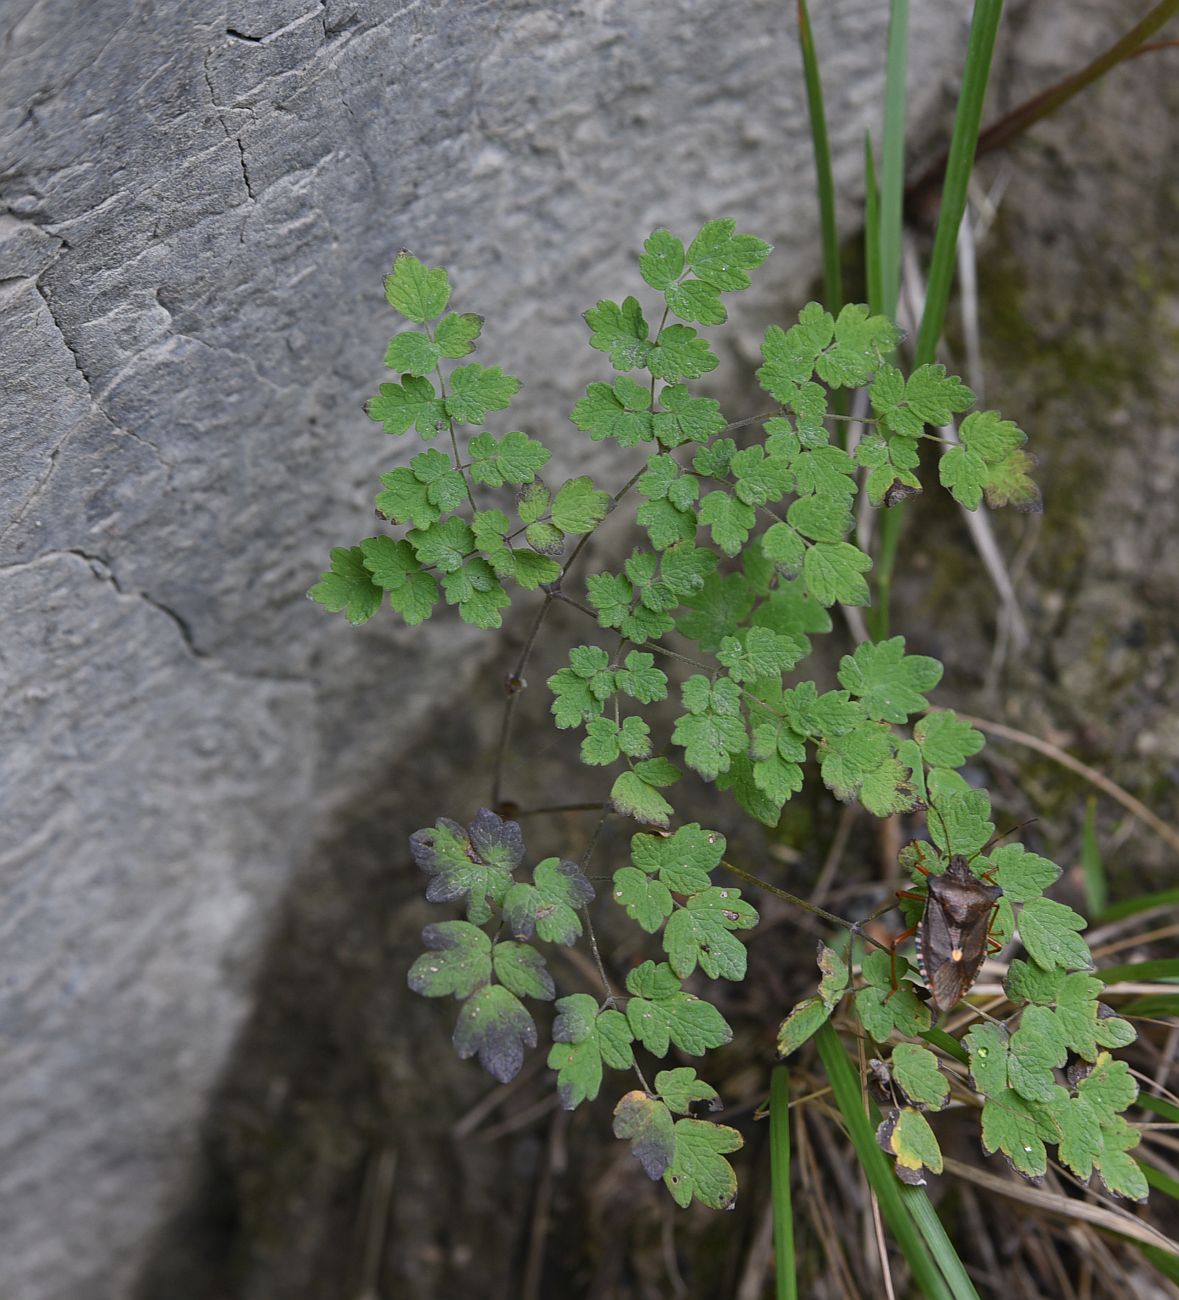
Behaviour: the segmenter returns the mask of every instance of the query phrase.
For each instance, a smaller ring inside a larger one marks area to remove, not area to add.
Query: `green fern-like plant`
[[[922,446],[938,454],[938,479],[960,504],[1039,508],[1023,431],[991,410],[965,414],[956,445],[934,432],[974,406],[974,393],[938,364],[921,365],[906,377],[894,362],[898,328],[859,303],[832,314],[811,302],[792,325],[767,329],[757,379],[773,406],[754,428],[729,426],[718,404],[690,387],[719,364],[701,330],[728,319],[723,295],[746,289],[771,247],[723,219],[707,223],[688,245],[663,229],[647,239],[638,270],[659,301],[651,313],[633,296],[586,311],[591,347],[608,357],[615,376],[590,384],[569,418],[590,439],[646,450],[646,464],[621,487],[602,488],[586,475],[552,486],[541,478],[550,450],[526,432],[489,433],[487,417],[508,408],[520,381],[468,360],[483,324],[477,315],[449,311],[450,277],[402,252],[385,284],[388,303],[413,325],[390,342],[385,361],[397,374],[365,407],[390,435],[441,441],[383,476],[375,507],[392,529],[335,551],[311,598],[359,625],[388,605],[413,626],[447,603],[478,628],[498,628],[517,588],[546,608],[560,599],[586,615],[588,634],[549,681],[555,727],[578,734],[581,762],[602,772],[602,812],[636,821],[629,862],[613,874],[612,903],[649,937],[651,955],[616,989],[600,960],[601,987],[558,994],[543,948],[594,940],[588,859],[529,862],[519,825],[485,808],[466,827],[445,817],[411,837],[430,901],[462,905],[466,917],[428,925],[408,982],[417,993],[461,1001],[453,1043],[501,1082],[513,1078],[539,1037],[529,1002],[556,1002],[548,1061],[565,1108],[597,1098],[608,1070],[633,1077],[614,1109],[614,1131],[680,1204],[730,1205],[737,1191],[729,1156],[742,1142],[737,1131],[706,1118],[720,1098],[690,1067],[660,1070],[649,1083],[635,1050],[661,1061],[672,1049],[698,1058],[732,1037],[720,1011],[684,987],[690,977],[741,981],[747,968],[741,934],[758,925],[757,910],[726,878],[725,837],[694,822],[678,823],[674,792],[686,766],[771,828],[802,786],[808,758],[838,800],[857,801],[878,818],[927,808],[933,844],[902,855],[919,887],[958,854],[1003,891],[989,929],[1002,941],[1018,934],[1028,958],[1012,963],[1005,987],[1016,1014],[975,1025],[956,1047],[981,1114],[981,1142],[1030,1178],[1045,1172],[1048,1145],[1083,1179],[1096,1169],[1110,1192],[1139,1199],[1147,1190],[1131,1151],[1139,1135],[1122,1117],[1138,1091],[1125,1065],[1109,1054],[1135,1038],[1131,1025],[1103,1010],[1080,916],[1044,895],[1061,871],[1016,843],[985,851],[994,831],[987,792],[971,788],[958,771],[984,744],[979,731],[930,703],[943,665],[907,651],[904,637],[864,643],[840,662],[838,689],[820,691],[804,670],[815,638],[832,631],[832,607],[867,605],[871,559],[853,540],[857,495],[884,509],[919,491]],[[907,962],[877,947],[856,961],[858,925],[823,912],[850,932],[845,950],[821,944],[819,991],[792,1010],[779,1031],[782,1054],[798,1049],[846,1003],[867,1037],[881,1046],[894,1102],[878,1133],[906,1182],[943,1167],[927,1114],[949,1100],[946,1058]],[[574,596],[574,569],[591,534],[613,509],[633,511],[636,543],[621,567],[588,574]],[[850,453],[832,439],[831,393],[868,388],[868,431]],[[671,660],[688,668],[670,730],[659,721],[672,688],[663,666]],[[1068,1056],[1086,1068],[1058,1073]]]

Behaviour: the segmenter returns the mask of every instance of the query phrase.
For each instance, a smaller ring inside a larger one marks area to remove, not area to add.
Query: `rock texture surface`
[[[489,317],[478,357],[526,380],[508,424],[552,436],[562,471],[586,463],[590,448],[561,417],[600,367],[577,316],[594,298],[633,287],[633,251],[656,223],[683,231],[722,213],[779,246],[723,357],[716,392],[745,378],[760,328],[800,298],[818,263],[811,160],[797,56],[781,3],[578,4],[261,0],[214,5],[155,0],[7,0],[0,8],[5,64],[0,106],[0,337],[4,337],[0,507],[0,1052],[0,1290],[7,1300],[92,1300],[102,1297],[322,1297],[352,1285],[356,1221],[380,1205],[385,1152],[398,1151],[397,1254],[383,1265],[403,1295],[486,1294],[486,1277],[515,1278],[527,1239],[490,1228],[507,1179],[522,1188],[552,1154],[520,1138],[505,1170],[495,1149],[448,1151],[453,1119],[485,1091],[475,1070],[436,1082],[417,1069],[414,1044],[446,1045],[440,1016],[402,990],[405,949],[426,917],[401,863],[403,835],[434,815],[442,793],[472,807],[483,786],[467,770],[494,740],[485,715],[459,725],[446,707],[504,648],[447,618],[408,636],[387,617],[355,633],[301,599],[334,544],[366,535],[375,476],[418,449],[384,440],[362,414],[392,324],[380,282],[399,246],[452,268],[458,305]],[[1032,300],[1019,313],[1051,354],[1084,304],[1100,351],[1105,307],[1069,271],[1109,226],[1103,204],[1111,170],[1124,222],[1108,256],[1173,266],[1177,181],[1117,106],[1126,86],[1110,83],[1103,109],[1078,105],[1021,154],[1004,265],[1021,285],[1055,267],[1063,306]],[[841,196],[856,195],[864,126],[876,123],[886,7],[869,0],[815,6]],[[943,140],[969,5],[914,3],[912,113],[918,143]],[[1123,19],[1095,1],[1063,25],[1028,3],[1014,13],[1024,54],[1003,97],[1035,89],[1108,43]],[[1119,592],[1169,527],[1155,476],[1132,491],[1111,482],[1087,502],[1132,512],[1122,549],[1096,556],[1102,581]],[[1157,279],[1143,292],[1173,341],[1147,401],[1119,379],[1124,456],[1168,392],[1173,412],[1175,291]],[[1078,581],[1066,610],[1043,609],[1083,699],[1102,695],[1077,640],[1103,599]],[[1145,61],[1135,70],[1162,140],[1175,84]],[[1058,563],[1082,565],[1058,532],[1034,590],[1059,588]],[[430,1198],[449,1198],[483,1229],[455,1229],[430,1217]],[[1169,626],[1149,625],[1150,671],[1163,671]],[[1075,379],[1063,374],[1058,403],[1042,416],[1069,423]],[[1179,744],[1159,723],[1153,755]],[[1052,469],[1073,463],[1063,434]],[[1122,318],[1135,319],[1131,276]]]

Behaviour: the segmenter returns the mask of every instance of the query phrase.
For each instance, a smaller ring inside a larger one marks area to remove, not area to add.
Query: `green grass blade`
[[[1096,835],[1096,797],[1090,796],[1087,801],[1082,831],[1081,859],[1088,911],[1091,916],[1102,913],[1108,905],[1108,891],[1103,861]]]
[[[1118,1008],[1118,1015],[1128,1018],[1140,1017],[1142,1018],[1179,1017],[1179,993],[1147,995],[1122,1004]]]
[[[1179,1282],[1179,1256],[1169,1251],[1147,1244],[1141,1244],[1139,1248],[1144,1257],[1162,1274],[1173,1281]],[[1179,1201],[1179,1181],[1155,1167],[1139,1156],[1135,1156],[1149,1187]]]
[[[1111,985],[1123,982],[1145,982],[1162,980],[1179,979],[1179,959],[1161,958],[1099,969],[1093,973],[1106,984]]]
[[[902,1199],[947,1281],[955,1300],[979,1300],[978,1294],[938,1215],[923,1188],[902,1185],[899,1189]]]
[[[969,1055],[957,1040],[943,1030],[937,1027],[921,1032],[920,1037],[932,1045],[939,1048],[953,1058],[964,1064],[969,1064]]]
[[[932,361],[942,331],[956,259],[957,234],[965,207],[992,55],[1003,0],[976,0],[929,272],[925,305],[915,347],[914,368]],[[874,641],[888,637],[892,576],[904,518],[903,502],[882,512],[879,551],[875,561],[876,595],[869,626]],[[900,206],[904,197],[891,198],[889,171],[889,91],[898,92],[886,82],[886,134],[882,167],[881,255],[885,313],[895,317],[894,272],[889,259],[893,257],[890,203],[896,203],[895,285],[899,286],[900,260]],[[890,24],[890,74],[892,59],[892,32]]]
[[[1163,1098],[1157,1097],[1148,1093],[1140,1093],[1135,1104],[1157,1115],[1166,1122],[1179,1122],[1179,1107]]]
[[[821,80],[806,0],[798,0],[799,41],[802,57],[815,164],[824,275],[824,304],[831,313],[837,315],[843,303],[839,240],[835,212],[835,192]]]
[[[1131,57],[1167,22],[1179,12],[1179,0],[1160,0],[1143,19],[1100,56],[1075,73],[1029,99],[980,133],[979,151],[999,148],[1026,131],[1036,122],[1051,114],[1076,95],[1094,83],[1120,63]]]
[[[1110,906],[1095,919],[1096,923],[1103,924],[1122,919],[1158,907],[1168,907],[1179,906],[1179,887],[1120,901]]]
[[[887,51],[881,169],[880,232],[879,239],[883,313],[891,319],[896,319],[901,273],[901,241],[904,195],[906,84],[909,0],[891,0]]]
[[[908,14],[908,0],[891,0],[887,50],[879,212],[878,264],[881,312],[894,321],[897,317],[901,272],[901,238],[903,225]],[[874,642],[886,639],[889,634],[891,583],[902,523],[900,506],[883,510],[880,519],[880,542],[874,565],[877,592],[868,619],[869,632]]]
[[[790,1175],[790,1150],[789,1073],[786,1065],[777,1065],[771,1074],[770,1113],[771,1187],[773,1212],[773,1234],[776,1269],[776,1300],[797,1300],[796,1262],[793,1233]]]
[[[879,208],[879,194],[874,155],[870,131],[865,133],[865,273],[868,301],[872,314],[879,314],[883,311],[880,257]]]
[[[1143,1159],[1135,1157],[1150,1187],[1163,1192],[1173,1198],[1179,1201],[1179,1181],[1159,1170]]]
[[[1157,1247],[1143,1244],[1140,1248],[1145,1258],[1161,1273],[1173,1282],[1179,1283],[1179,1258]]]
[[[834,1029],[828,1021],[816,1032],[815,1041],[830,1083],[835,1101],[842,1115],[859,1162],[877,1198],[883,1215],[894,1238],[909,1264],[917,1286],[928,1300],[954,1300],[945,1281],[935,1264],[902,1198],[900,1185],[884,1154],[877,1144],[874,1131],[863,1105],[858,1078]]]
[[[928,276],[925,306],[915,349],[914,366],[932,362],[942,332],[955,265],[958,230],[966,205],[968,184],[972,170],[993,50],[1002,9],[1002,0],[976,0],[941,201],[935,238]]]

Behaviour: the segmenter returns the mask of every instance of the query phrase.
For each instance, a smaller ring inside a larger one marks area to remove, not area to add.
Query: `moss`
[[[1043,282],[1029,273],[1028,260],[1021,253],[1010,221],[1002,212],[986,242],[979,268],[980,327],[987,344],[989,369],[1022,377],[1034,377],[1033,395],[1040,405],[1064,399],[1075,418],[1095,417],[1100,409],[1091,399],[1115,402],[1136,391],[1158,362],[1160,341],[1153,325],[1155,304],[1170,291],[1150,259],[1139,257],[1131,270],[1113,258],[1101,260],[1101,283],[1090,283],[1073,303],[1046,301]],[[1116,338],[1103,337],[1116,329]]]

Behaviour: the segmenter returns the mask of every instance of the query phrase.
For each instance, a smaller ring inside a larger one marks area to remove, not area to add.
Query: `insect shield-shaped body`
[[[926,903],[916,934],[917,961],[930,991],[932,1007],[939,1013],[948,1011],[958,1003],[974,982],[988,950],[988,932],[997,901],[1003,892],[997,885],[989,885],[972,874],[966,857],[954,853],[945,872],[940,875],[928,874]]]

